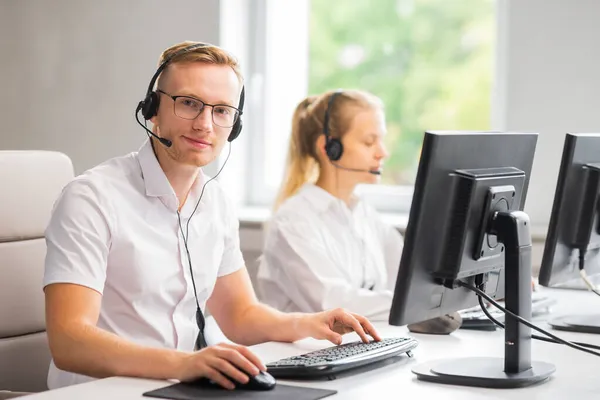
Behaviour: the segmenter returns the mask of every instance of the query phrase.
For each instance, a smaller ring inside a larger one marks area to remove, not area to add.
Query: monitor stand
[[[545,381],[555,370],[555,365],[531,360],[531,329],[507,315],[505,319],[505,358],[478,357],[438,360],[416,366],[412,370],[420,380],[438,383],[495,388],[512,388],[523,387]],[[497,236],[499,242],[505,245],[505,303],[508,310],[526,319],[531,321],[531,238],[528,215],[521,211],[496,212],[492,218],[489,233]]]
[[[578,332],[585,333],[600,334],[600,314],[575,314],[563,315],[551,318],[547,321],[549,325],[555,329],[563,331]],[[577,290],[582,290],[589,291],[582,278],[572,279],[559,285],[550,286],[554,289]],[[591,282],[597,286],[600,279],[598,273],[590,277]]]
[[[584,314],[580,315],[567,315],[549,319],[547,323],[555,329],[565,331],[587,333],[600,334],[600,314],[589,314],[587,315]]]
[[[588,287],[580,276],[577,271],[577,278],[569,280],[560,284],[552,285],[548,287],[555,289],[575,290],[584,291],[589,291]],[[588,277],[597,287],[600,283],[600,275],[596,274]]]

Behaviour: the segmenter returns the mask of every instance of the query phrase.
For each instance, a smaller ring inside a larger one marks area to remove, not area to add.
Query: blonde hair
[[[225,65],[231,67],[235,73],[240,83],[243,84],[243,77],[240,66],[236,58],[231,54],[225,50],[217,46],[207,43],[206,46],[199,47],[189,51],[186,51],[172,59],[169,64],[161,74],[157,81],[157,88],[162,78],[171,65],[181,63],[190,63],[195,62],[219,65]],[[197,44],[204,44],[200,42],[184,41],[168,48],[163,51],[159,59],[159,65],[179,51],[187,47]]]
[[[314,182],[318,176],[320,169],[317,153],[316,144],[317,140],[323,133],[325,115],[331,98],[337,91],[330,91],[317,96],[309,96],[298,104],[293,115],[291,135],[283,181],[274,205],[274,210],[278,209],[285,200],[292,196],[307,182]],[[345,90],[337,94],[328,112],[328,131],[331,137],[341,139],[346,132],[350,129],[354,114],[352,111],[358,109],[383,109],[383,104],[380,99],[369,93],[358,90]]]

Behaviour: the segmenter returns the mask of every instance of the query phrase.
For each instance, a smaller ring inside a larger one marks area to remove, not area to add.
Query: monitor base
[[[584,314],[580,315],[567,315],[558,317],[548,320],[548,324],[555,329],[565,331],[587,333],[600,334],[600,314]]]
[[[504,372],[504,358],[473,357],[431,361],[415,366],[412,370],[420,380],[437,383],[490,388],[521,388],[546,381],[555,371],[555,366],[549,363],[532,361],[531,368],[521,372],[508,374]]]
[[[553,289],[579,290],[577,291],[589,291],[589,289],[581,277],[576,278],[578,279],[572,279],[568,281],[557,284],[553,284],[546,286]],[[589,278],[594,285],[599,286],[600,284],[600,280],[598,275],[594,275]]]

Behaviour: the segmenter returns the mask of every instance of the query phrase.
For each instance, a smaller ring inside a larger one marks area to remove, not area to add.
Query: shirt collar
[[[175,196],[176,195],[170,183],[158,161],[153,149],[152,144],[150,139],[147,139],[138,152],[138,158],[146,191],[146,195],[152,197]],[[191,193],[195,193],[198,189],[199,184],[203,183],[205,179],[204,172],[200,171],[192,188]]]
[[[320,187],[312,183],[307,183],[301,189],[300,193],[318,212],[326,212],[333,204],[338,203],[338,208],[340,205],[345,206],[347,205],[339,199]],[[351,208],[345,207],[348,211],[352,212],[357,209],[358,199],[355,200]]]

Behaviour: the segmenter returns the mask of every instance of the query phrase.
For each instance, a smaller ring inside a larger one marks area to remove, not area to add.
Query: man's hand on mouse
[[[300,322],[298,328],[305,336],[309,336],[318,339],[324,339],[328,340],[334,344],[339,345],[342,343],[342,335],[355,331],[365,344],[370,342],[369,336],[379,342],[381,338],[376,330],[370,322],[364,317],[355,313],[351,313],[341,308],[331,310],[325,311],[313,314],[306,314]]]
[[[234,389],[235,385],[231,380],[235,380],[243,384],[247,383],[249,379],[247,375],[254,376],[258,375],[260,371],[266,371],[266,367],[257,356],[246,347],[238,345],[222,343],[218,345],[210,346],[199,351],[189,354],[185,354],[182,359],[178,376],[180,381],[189,381],[203,377],[207,378],[228,389]]]

